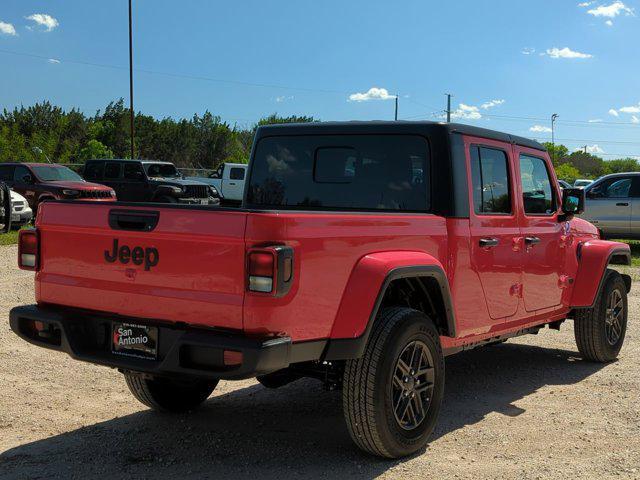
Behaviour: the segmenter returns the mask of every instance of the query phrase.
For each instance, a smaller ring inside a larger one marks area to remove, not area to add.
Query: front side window
[[[230,180],[244,180],[245,173],[245,169],[240,167],[234,167],[230,169]]]
[[[605,180],[592,187],[588,192],[590,197],[609,198],[628,198],[630,195],[632,184],[632,177],[616,177]]]
[[[550,176],[545,161],[540,158],[527,155],[520,155],[520,173],[523,192],[523,200],[524,210],[526,214],[549,215],[553,214],[557,209]]]
[[[429,145],[425,138],[414,135],[301,135],[265,137],[258,142],[253,160],[247,196],[249,205],[279,208],[365,210],[426,212],[430,209],[430,186]]]
[[[471,165],[474,207],[475,214],[493,214],[504,215],[512,213],[509,176],[508,161],[506,153],[502,150],[485,147],[471,146]]]
[[[25,177],[27,176],[32,177],[32,175],[28,168],[20,165],[15,167],[14,174],[14,179],[13,177],[14,182],[15,182],[20,184],[25,183]]]
[[[125,163],[124,165],[123,174],[124,178],[130,180],[134,180],[138,181],[143,180],[144,176],[141,165],[137,163]]]
[[[176,178],[181,177],[181,175],[173,164],[153,163],[145,163],[144,167],[147,173],[148,177],[153,178]]]

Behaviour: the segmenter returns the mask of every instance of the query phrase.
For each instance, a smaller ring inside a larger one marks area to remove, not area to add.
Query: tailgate
[[[96,310],[121,315],[186,323],[200,326],[242,329],[242,309],[245,289],[244,272],[245,254],[244,237],[246,213],[242,211],[158,206],[148,207],[71,203],[48,202],[42,205],[37,225],[40,235],[40,270],[36,276],[36,297],[39,302]]]

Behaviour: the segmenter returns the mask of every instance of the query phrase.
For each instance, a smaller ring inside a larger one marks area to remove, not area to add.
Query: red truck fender
[[[598,297],[605,279],[607,266],[611,264],[618,265],[631,265],[630,247],[624,243],[595,239],[577,245],[577,252],[579,264],[570,304],[571,307],[592,307]],[[629,275],[622,275],[629,291],[631,282]]]
[[[324,356],[325,360],[357,358],[362,355],[375,319],[387,289],[394,280],[406,278],[428,278],[431,289],[429,293],[440,306],[443,333],[455,338],[455,316],[447,278],[443,265],[434,257],[424,252],[416,251],[389,251],[368,254],[361,258],[352,271],[343,294],[341,302],[334,321],[328,346]]]

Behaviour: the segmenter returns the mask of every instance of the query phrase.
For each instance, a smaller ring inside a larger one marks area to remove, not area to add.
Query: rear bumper
[[[232,379],[250,378],[285,368],[292,362],[312,359],[307,357],[320,357],[324,345],[309,345],[303,348],[293,348],[290,337],[259,339],[210,330],[175,326],[164,323],[110,316],[64,308],[31,305],[12,308],[10,314],[10,326],[15,333],[26,341],[42,347],[66,352],[74,359],[125,370],[165,376],[189,376],[209,378]],[[111,328],[113,321],[152,325],[158,327],[158,360],[150,360],[113,354],[111,350],[112,333]],[[234,365],[224,365],[224,350],[243,353],[241,363]],[[39,331],[34,325],[33,321],[42,322]]]

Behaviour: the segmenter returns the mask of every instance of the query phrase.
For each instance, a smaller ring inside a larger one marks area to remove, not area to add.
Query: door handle
[[[536,237],[525,237],[525,239],[524,240],[526,245],[531,246],[535,245],[539,243],[540,243],[540,238]]]
[[[499,241],[497,238],[481,238],[479,241],[479,245],[482,247],[493,247],[498,245]]]
[[[629,206],[629,203],[623,202],[619,202],[621,203],[616,203],[616,206]]]
[[[234,182],[229,182],[229,185],[234,186],[237,184]]]

